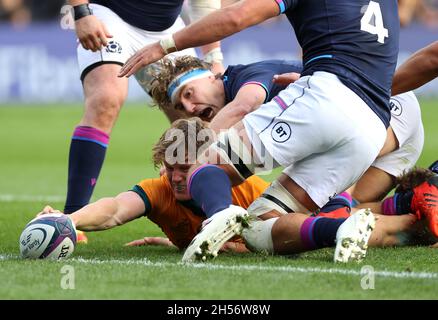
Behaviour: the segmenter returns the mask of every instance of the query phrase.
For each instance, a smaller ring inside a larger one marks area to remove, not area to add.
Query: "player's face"
[[[166,173],[168,179],[170,183],[176,199],[180,201],[190,200],[191,198],[187,188],[187,176],[191,165],[187,164],[177,164],[171,165],[165,162],[164,165],[165,165]]]
[[[180,96],[180,103],[188,115],[200,117],[203,121],[211,121],[212,119],[224,105],[223,96],[218,93],[217,83],[216,85],[214,76],[194,80],[188,83],[182,88]]]

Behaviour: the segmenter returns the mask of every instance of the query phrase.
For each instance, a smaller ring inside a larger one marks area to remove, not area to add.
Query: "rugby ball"
[[[38,217],[29,222],[25,227],[20,237],[19,242],[21,256],[24,258],[33,259],[55,259],[55,260],[68,258],[73,253],[76,242],[76,231],[73,223],[69,216],[59,213],[54,213],[52,214],[45,214]]]

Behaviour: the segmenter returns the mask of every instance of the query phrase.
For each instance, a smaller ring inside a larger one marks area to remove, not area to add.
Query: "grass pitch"
[[[438,250],[422,247],[379,249],[371,248],[363,264],[338,265],[332,264],[333,248],[286,257],[269,257],[257,254],[221,254],[215,261],[185,267],[178,263],[183,254],[176,249],[160,247],[124,248],[123,243],[146,236],[162,236],[161,230],[144,217],[119,228],[103,232],[88,233],[89,245],[77,245],[72,258],[61,262],[45,261],[26,261],[19,259],[18,238],[23,228],[46,203],[62,210],[66,187],[67,162],[70,137],[83,109],[79,105],[65,106],[4,106],[0,108],[0,299],[261,299],[438,299]],[[125,107],[113,132],[105,163],[94,194],[94,199],[105,196],[112,196],[129,189],[141,179],[158,176],[151,163],[151,147],[167,126],[164,116],[157,111],[143,106],[131,105]],[[437,158],[438,142],[438,101],[421,101],[426,135],[425,149],[418,165],[427,166]],[[63,281],[67,268],[74,271],[74,278],[69,284],[75,289],[63,289]],[[367,277],[367,272],[372,269],[375,275],[374,279]]]

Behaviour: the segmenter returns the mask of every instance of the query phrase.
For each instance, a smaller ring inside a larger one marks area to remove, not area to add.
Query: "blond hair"
[[[186,55],[174,58],[165,58],[160,61],[160,72],[154,75],[155,79],[151,91],[151,95],[154,100],[160,109],[167,110],[170,108],[174,108],[181,109],[181,104],[173,105],[167,93],[169,84],[179,75],[193,69],[203,69],[210,70],[211,65],[193,56]]]
[[[208,141],[199,141],[198,139],[199,135],[202,130],[209,130],[205,136],[213,137],[213,131],[208,128],[208,124],[197,117],[193,117],[188,119],[180,119],[173,122],[170,128],[165,131],[154,146],[152,150],[152,155],[154,166],[158,169],[166,161],[166,155],[168,155],[168,148],[172,146],[173,153],[171,155],[172,157],[176,157],[175,151],[179,150],[178,146],[184,143],[184,155],[182,155],[185,163],[187,158],[189,150],[188,147],[191,142],[196,147],[196,151],[198,151],[212,143],[214,139],[208,138]],[[184,137],[182,140],[177,138],[181,136],[180,133],[182,133]]]

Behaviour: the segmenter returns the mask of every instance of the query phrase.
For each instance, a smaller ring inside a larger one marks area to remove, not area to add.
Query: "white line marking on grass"
[[[334,268],[321,268],[303,267],[281,266],[255,265],[230,265],[203,263],[184,264],[160,261],[154,262],[147,259],[130,259],[126,260],[114,259],[109,260],[91,259],[86,259],[79,257],[66,260],[60,260],[63,262],[68,261],[87,264],[107,264],[130,265],[135,265],[158,268],[177,267],[213,270],[246,271],[259,271],[289,273],[305,273],[338,274],[342,275],[363,276],[361,272],[357,270]],[[375,270],[374,272],[375,276],[390,278],[421,279],[438,279],[438,273],[428,272],[409,272],[387,271],[381,271]],[[0,261],[18,259],[18,256],[8,255],[0,255]]]
[[[253,265],[230,265],[202,263],[185,264],[178,262],[179,263],[163,262],[153,262],[147,259],[111,260],[85,259],[83,258],[73,258],[72,260],[80,263],[101,264],[111,263],[125,265],[143,265],[149,267],[156,267],[160,268],[165,267],[177,267],[213,270],[251,271],[268,271],[294,273],[325,273],[334,274],[355,275],[359,276],[364,275],[359,271],[334,268],[321,268],[301,267],[279,266]],[[383,277],[402,278],[427,279],[438,279],[438,273],[418,272],[377,271],[376,271],[374,275]]]
[[[17,255],[7,254],[0,254],[0,261],[9,260],[13,260],[21,258]]]
[[[0,202],[62,202],[66,199],[65,198],[64,196],[55,196],[33,195],[22,195],[4,194],[0,194]]]

